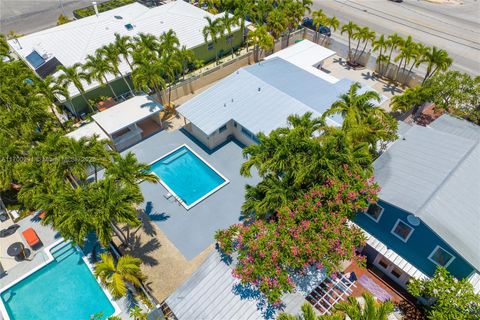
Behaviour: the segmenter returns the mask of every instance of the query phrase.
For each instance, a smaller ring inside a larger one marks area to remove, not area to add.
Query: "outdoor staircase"
[[[64,260],[73,254],[76,253],[76,249],[69,243],[59,249],[54,252],[52,252],[52,256],[53,256],[56,262],[60,262]]]

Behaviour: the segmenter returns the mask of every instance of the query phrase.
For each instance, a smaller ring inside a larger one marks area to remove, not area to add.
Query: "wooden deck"
[[[356,263],[352,263],[346,268],[345,273],[354,272],[358,279],[365,276],[374,281],[376,285],[377,285],[390,294],[392,298],[392,302],[398,306],[402,310],[405,315],[404,319],[420,320],[425,319],[422,313],[416,306],[416,299],[404,289],[390,279],[380,271],[371,266],[366,268],[358,266]],[[352,288],[352,296],[359,297],[365,292],[370,292],[367,288],[363,287],[361,283],[358,280],[355,282],[356,286]]]

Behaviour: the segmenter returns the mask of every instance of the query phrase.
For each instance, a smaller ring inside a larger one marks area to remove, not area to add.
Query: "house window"
[[[378,262],[378,264],[384,268],[385,269],[387,269],[389,265],[389,264],[388,260],[387,260],[383,258],[381,258]]]
[[[221,133],[227,130],[227,125],[226,124],[224,125],[223,126],[219,128],[219,133]]]
[[[398,219],[396,223],[391,232],[393,234],[400,239],[405,242],[407,242],[412,233],[413,233],[414,229],[402,220]]]
[[[214,43],[212,42],[210,43],[208,43],[208,50],[213,50],[214,48]]]
[[[375,203],[371,203],[373,204],[370,204],[366,212],[365,213],[367,216],[376,222],[378,222],[380,219],[383,213],[384,209],[383,207]]]
[[[446,267],[453,261],[455,257],[440,246],[436,246],[436,247],[433,251],[429,256],[428,259],[434,263],[439,266]]]
[[[395,267],[394,267],[391,272],[392,275],[398,279],[399,278],[402,276],[402,271],[399,269]]]
[[[259,141],[256,135],[251,132],[243,127],[242,126],[241,131],[242,133],[250,139],[257,143],[259,143]]]

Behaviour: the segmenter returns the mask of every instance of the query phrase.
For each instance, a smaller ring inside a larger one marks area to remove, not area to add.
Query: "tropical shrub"
[[[434,303],[426,307],[427,315],[428,319],[435,320],[472,320],[479,319],[480,315],[480,295],[474,293],[472,284],[466,279],[458,280],[453,276],[443,267],[438,267],[431,279],[412,279],[408,285],[408,290],[412,295],[422,297]]]
[[[346,164],[343,169],[349,179],[327,178],[324,183],[313,188],[288,206],[279,209],[275,217],[268,220],[257,220],[251,223],[237,224],[216,233],[215,237],[221,250],[228,255],[236,254],[238,261],[232,274],[240,280],[242,284],[251,285],[259,289],[271,304],[279,304],[283,293],[290,292],[294,289],[293,274],[301,274],[310,268],[324,269],[327,274],[334,272],[341,261],[351,259],[362,260],[356,254],[355,249],[365,243],[363,233],[358,229],[347,224],[347,220],[355,215],[357,211],[366,210],[370,202],[375,202],[379,188],[369,174],[354,174]]]

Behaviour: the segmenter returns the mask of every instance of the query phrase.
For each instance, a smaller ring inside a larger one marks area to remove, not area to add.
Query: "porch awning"
[[[138,122],[163,110],[163,106],[148,95],[138,95],[127,100],[94,115],[92,117],[95,121],[107,134],[111,135],[120,130]]]

